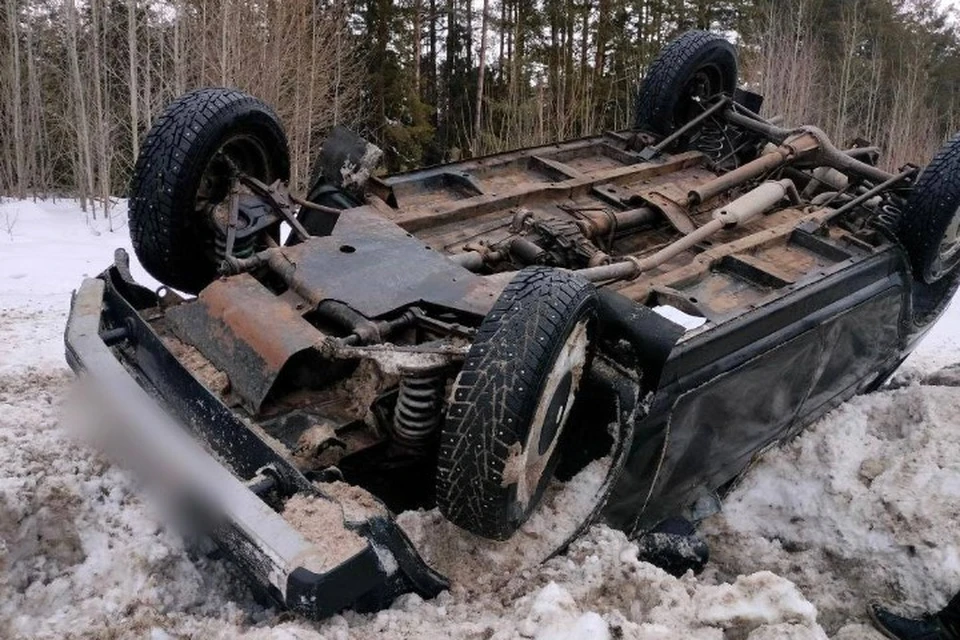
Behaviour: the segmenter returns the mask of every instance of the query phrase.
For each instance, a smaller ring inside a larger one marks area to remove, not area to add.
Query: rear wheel
[[[635,113],[635,128],[667,136],[700,113],[705,107],[704,103],[710,98],[720,93],[733,94],[737,87],[738,67],[735,47],[719,34],[706,31],[688,31],[662,49],[658,56],[649,67],[638,92]]]
[[[899,235],[911,261],[916,278],[928,284],[932,284],[943,279],[958,277],[958,266],[960,262],[960,134],[943,147],[919,176],[909,196],[900,227]]]
[[[541,267],[525,268],[510,283],[483,322],[453,387],[442,434],[438,461],[437,500],[441,512],[455,524],[480,536],[502,540],[508,538],[533,512],[549,482],[558,461],[558,444],[588,365],[598,302],[593,285],[568,272]]]
[[[286,137],[278,118],[268,106],[252,96],[231,89],[209,88],[188,93],[170,104],[148,133],[137,161],[131,186],[129,225],[135,252],[146,270],[165,285],[195,294],[215,278],[220,257],[217,253],[218,232],[226,225],[226,202],[235,174],[241,172],[268,184],[289,178],[289,155]]]

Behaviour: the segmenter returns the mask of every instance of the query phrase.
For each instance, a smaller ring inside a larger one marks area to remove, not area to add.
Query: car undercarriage
[[[670,44],[640,85],[636,128],[385,176],[376,175],[377,148],[342,127],[328,137],[307,193],[299,196],[286,186],[289,161],[282,129],[268,106],[239,92],[212,88],[188,94],[169,107],[144,144],[134,180],[130,224],[138,259],[165,286],[154,293],[133,282],[124,253],[100,278],[86,280],[75,296],[66,336],[70,364],[98,383],[128,425],[108,443],[159,483],[174,484],[215,540],[279,602],[315,618],[346,608],[380,608],[405,591],[433,597],[448,581],[424,563],[391,514],[436,507],[448,520],[477,537],[507,541],[532,516],[549,485],[568,480],[593,461],[603,460],[607,471],[589,512],[568,532],[567,541],[598,518],[638,536],[671,516],[701,519],[751,461],[856,393],[873,390],[893,372],[942,311],[959,283],[960,144],[953,140],[929,166],[882,170],[878,149],[862,142],[842,151],[816,126],[786,127],[758,115],[763,98],[737,86],[734,48],[717,35],[693,31]]]

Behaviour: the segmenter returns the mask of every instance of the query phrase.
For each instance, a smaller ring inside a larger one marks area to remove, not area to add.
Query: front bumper
[[[327,545],[313,545],[241,480],[258,478],[266,468],[288,493],[303,493],[330,500],[282,456],[254,434],[225,405],[192,376],[170,352],[139,312],[157,304],[156,295],[130,280],[125,254],[118,253],[117,264],[96,279],[86,279],[73,296],[65,337],[67,362],[115,418],[108,423],[119,425],[106,434],[107,450],[151,480],[173,489],[179,504],[191,504],[191,514],[202,514],[204,530],[265,591],[284,606],[310,618],[322,618],[349,607],[359,610],[376,610],[389,605],[396,596],[410,591],[429,599],[449,586],[447,580],[424,563],[408,539],[389,515],[374,515],[361,522],[329,523],[335,527],[343,526],[362,537],[364,546],[341,557]]]

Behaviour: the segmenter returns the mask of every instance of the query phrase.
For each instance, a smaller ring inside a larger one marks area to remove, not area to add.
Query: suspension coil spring
[[[724,127],[714,122],[707,122],[703,126],[692,144],[695,149],[703,153],[713,160],[719,160],[723,155],[725,149],[726,137]]]
[[[438,369],[422,371],[410,371],[403,374],[400,381],[394,417],[394,434],[397,440],[406,445],[417,446],[422,445],[440,425],[442,401],[441,396],[445,379]]]
[[[235,238],[232,254],[233,258],[248,258],[254,255],[255,249],[256,234],[252,234],[245,237],[241,237]],[[224,260],[226,253],[226,235],[219,232],[215,234],[214,247],[218,260]]]
[[[899,207],[892,203],[886,202],[878,207],[877,212],[870,218],[870,223],[873,227],[884,230],[892,234],[896,234],[899,229],[902,213]]]

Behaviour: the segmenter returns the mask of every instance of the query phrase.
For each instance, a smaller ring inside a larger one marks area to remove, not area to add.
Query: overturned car
[[[448,585],[447,578],[425,562],[392,514],[435,506],[446,519],[477,537],[507,541],[535,512],[548,486],[601,459],[605,472],[589,509],[568,536],[599,519],[638,536],[671,516],[702,517],[759,453],[782,442],[852,395],[876,388],[893,372],[938,317],[960,281],[960,139],[953,139],[926,168],[880,169],[876,147],[839,148],[816,126],[783,127],[758,115],[763,97],[738,87],[736,51],[715,33],[689,32],[670,44],[652,64],[638,92],[635,128],[383,177],[374,175],[377,149],[344,129],[327,139],[305,197],[288,191],[289,157],[284,131],[269,106],[238,91],[204,88],[172,103],[146,137],[134,174],[129,225],[139,261],[167,287],[152,292],[132,281],[126,255],[75,293],[65,339],[70,365],[98,387],[125,420],[113,436],[147,473],[173,482],[218,544],[280,603],[318,618],[348,607],[375,610],[408,591],[430,598]]]

